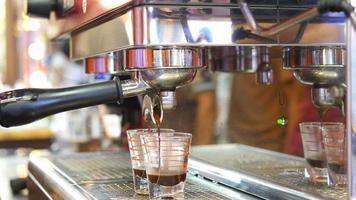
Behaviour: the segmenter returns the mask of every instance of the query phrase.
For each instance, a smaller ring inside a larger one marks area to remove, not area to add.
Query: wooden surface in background
[[[7,0],[5,4],[6,6],[6,64],[4,72],[3,80],[4,84],[7,84],[12,85],[15,83],[16,79],[17,61],[16,63],[16,37],[15,39],[16,33],[15,35],[16,29],[16,22],[15,1],[9,1]]]

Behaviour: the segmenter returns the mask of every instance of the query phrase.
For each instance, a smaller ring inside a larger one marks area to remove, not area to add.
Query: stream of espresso
[[[155,183],[158,183],[160,175],[160,166],[161,160],[160,151],[161,153],[160,146],[160,136],[161,118],[161,112],[164,112],[160,109],[162,109],[161,104],[161,99],[158,95],[157,97],[156,95],[153,108],[153,115],[157,130],[158,140],[158,171],[157,182]]]
[[[186,173],[172,172],[170,172],[166,170],[161,171],[161,137],[160,139],[161,131],[161,120],[163,112],[162,107],[161,97],[160,96],[156,96],[154,97],[153,106],[153,115],[154,121],[156,125],[158,138],[158,169],[155,174],[148,174],[147,176],[150,181],[159,185],[168,186],[173,186],[185,181],[186,175]]]

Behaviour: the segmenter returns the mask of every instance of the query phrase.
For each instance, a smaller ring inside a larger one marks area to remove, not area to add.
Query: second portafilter
[[[345,87],[345,56],[346,54],[344,46],[317,46],[313,47],[307,46],[295,46],[293,47],[285,47],[283,50],[283,68],[289,70],[293,70],[294,77],[303,84],[312,85],[311,95],[314,106],[318,108],[322,112],[323,112],[332,107],[338,107],[342,113],[345,114],[344,105]]]

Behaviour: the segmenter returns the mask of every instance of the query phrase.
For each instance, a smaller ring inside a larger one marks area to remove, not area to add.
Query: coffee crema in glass
[[[127,130],[128,142],[129,146],[130,156],[132,167],[132,171],[135,191],[137,194],[148,195],[148,187],[146,171],[145,163],[144,158],[143,145],[141,140],[140,137],[145,134],[157,134],[158,129],[149,128],[151,129],[133,129]],[[172,129],[163,129],[159,131],[174,133],[173,132],[175,131]]]
[[[161,132],[160,135],[156,134],[146,134],[141,137],[144,147],[146,171],[148,179],[150,198],[157,199],[164,199],[169,198],[174,199],[181,196],[184,196],[184,189],[186,177],[188,162],[189,151],[191,143],[191,134],[187,133],[171,132]]]

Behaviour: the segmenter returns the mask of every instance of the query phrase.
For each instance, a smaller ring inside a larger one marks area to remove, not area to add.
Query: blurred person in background
[[[280,48],[270,48],[270,64],[273,69],[273,75],[274,79],[272,85],[258,85],[256,82],[255,74],[245,74],[241,73],[235,74],[232,85],[232,91],[228,124],[229,129],[228,136],[229,141],[276,151],[283,152],[285,139],[287,135],[290,126],[294,126],[293,111],[296,102],[294,99],[296,95],[298,87],[291,73],[282,69],[282,56]],[[289,121],[287,127],[280,127],[277,123],[277,119],[282,116],[287,116]],[[284,101],[284,105],[280,105],[280,101]]]

